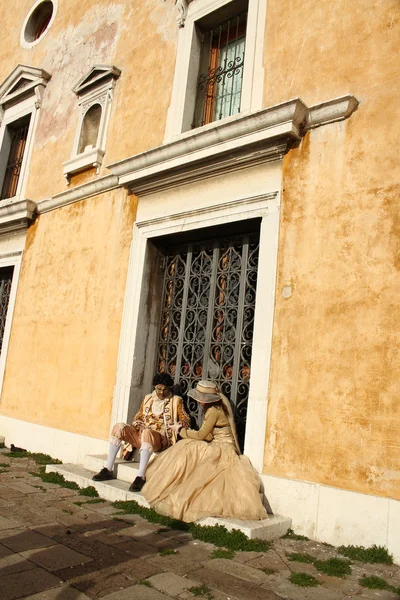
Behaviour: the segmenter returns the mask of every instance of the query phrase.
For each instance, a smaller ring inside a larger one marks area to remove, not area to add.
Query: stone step
[[[100,497],[112,502],[117,501],[135,500],[139,505],[149,508],[149,504],[142,494],[138,492],[129,492],[129,486],[126,482],[115,479],[103,482],[97,482],[92,480],[93,472],[87,470],[80,465],[70,464],[63,464],[59,465],[46,465],[46,472],[56,472],[64,476],[67,481],[72,481],[76,483],[81,487],[93,486],[98,492]],[[129,483],[133,483],[131,479]]]
[[[140,492],[129,492],[127,482],[117,479],[104,482],[96,482],[92,480],[93,471],[85,469],[83,466],[70,464],[63,464],[61,465],[46,465],[46,472],[56,472],[62,474],[66,480],[75,482],[81,487],[93,486],[98,492],[100,497],[111,502],[133,500],[143,507],[149,507],[148,502]],[[237,529],[241,531],[250,539],[257,538],[269,541],[280,537],[286,533],[291,526],[291,519],[270,514],[269,518],[261,521],[247,521],[232,519],[215,518],[209,517],[199,520],[197,524],[204,525],[223,525],[229,530]],[[131,483],[139,463],[127,463],[121,467],[127,467],[133,475],[127,480]],[[95,467],[96,472],[102,468],[105,458],[101,456],[96,458],[101,460],[100,468],[96,462],[91,463],[89,459],[85,460],[85,464],[90,464]],[[124,461],[118,461],[117,466],[121,465]]]
[[[118,458],[115,462],[114,469],[114,477],[120,481],[131,483],[136,477],[139,466],[139,462],[127,461]],[[86,455],[84,461],[83,467],[94,474],[99,472],[102,469],[107,458],[106,454],[102,455]]]

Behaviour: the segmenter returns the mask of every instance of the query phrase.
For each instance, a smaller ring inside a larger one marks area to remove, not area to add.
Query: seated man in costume
[[[188,428],[190,419],[184,409],[182,398],[172,393],[173,380],[169,374],[163,373],[157,373],[153,379],[154,391],[146,396],[142,402],[138,412],[135,416],[132,425],[121,423],[116,424],[112,429],[107,462],[101,471],[93,477],[94,481],[112,480],[114,463],[121,445],[126,442],[134,448],[140,448],[140,461],[138,474],[128,490],[133,491],[140,491],[146,482],[145,475],[151,454],[165,449],[177,441],[177,430],[181,427]]]

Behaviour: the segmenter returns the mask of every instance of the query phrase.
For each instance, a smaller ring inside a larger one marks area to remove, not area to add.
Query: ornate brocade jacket
[[[190,423],[190,419],[183,406],[183,402],[181,397],[172,394],[165,399],[162,414],[155,414],[153,411],[153,403],[159,399],[154,391],[152,394],[146,395],[140,406],[139,410],[135,416],[133,424],[143,425],[158,432],[162,435],[167,437],[169,445],[176,443],[177,439],[177,435],[175,431],[167,428],[167,425],[171,425],[179,422],[183,428],[187,428]]]

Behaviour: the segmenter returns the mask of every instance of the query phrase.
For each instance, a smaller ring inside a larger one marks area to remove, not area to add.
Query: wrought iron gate
[[[247,410],[250,376],[259,247],[259,233],[251,233],[222,239],[191,243],[168,248],[165,253],[163,291],[160,326],[157,350],[157,371],[170,373],[180,388],[190,413],[199,422],[198,407],[196,402],[187,402],[186,393],[201,379],[211,379],[217,382],[222,392],[232,401],[240,441],[243,445]]]
[[[14,267],[5,267],[0,269],[0,353],[2,347],[6,320],[10,296],[12,281]]]

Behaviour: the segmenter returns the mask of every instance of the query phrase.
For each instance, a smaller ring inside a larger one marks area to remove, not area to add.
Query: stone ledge
[[[263,162],[280,159],[309,129],[348,118],[356,109],[359,103],[353,95],[348,95],[309,107],[299,98],[294,99],[249,115],[239,116],[212,128],[204,127],[183,134],[174,141],[107,166],[118,178],[119,185],[123,185],[136,195],[144,195],[186,183],[196,181]]]
[[[14,198],[0,201],[0,233],[7,233],[27,228],[34,219],[36,215],[37,209],[36,203],[28,199],[18,200]]]
[[[137,195],[145,195],[261,163],[279,159],[301,140],[306,131],[324,125],[349,118],[358,107],[359,102],[352,94],[337,98],[308,107],[299,97],[248,115],[239,115],[217,125],[207,126],[183,133],[173,141],[109,165],[112,174],[101,177],[38,202],[37,210],[39,214],[124,186],[131,192]]]

